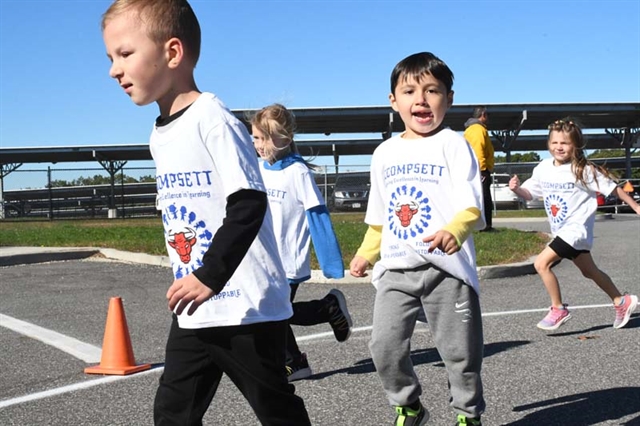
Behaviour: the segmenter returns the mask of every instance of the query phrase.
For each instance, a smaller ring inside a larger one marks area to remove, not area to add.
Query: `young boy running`
[[[374,364],[388,398],[396,412],[395,426],[425,425],[430,415],[419,400],[422,390],[410,358],[410,341],[419,315],[424,311],[436,346],[446,366],[451,394],[451,405],[457,416],[457,425],[481,425],[480,417],[485,407],[480,373],[483,355],[483,336],[472,230],[484,228],[480,172],[473,152],[463,137],[442,125],[446,113],[453,101],[453,74],[446,64],[431,53],[412,54],[397,64],[391,75],[391,105],[405,124],[404,132],[385,141],[374,152],[371,164],[371,188],[365,220],[369,227],[362,244],[350,265],[351,275],[364,276],[367,267],[381,257],[374,267],[372,281],[377,288],[370,348]]]
[[[250,137],[245,126],[212,93],[201,93],[196,86],[193,73],[200,51],[200,26],[192,9],[186,0],[116,0],[103,15],[102,30],[108,56],[112,63],[109,73],[136,105],[146,105],[156,101],[160,111],[150,138],[150,147],[157,173],[158,207],[162,212],[166,243],[175,278],[167,293],[170,308],[174,313],[166,348],[165,368],[155,397],[154,418],[156,425],[200,425],[224,373],[230,378],[246,398],[262,425],[309,425],[310,421],[302,400],[294,394],[294,387],[288,383],[285,368],[285,346],[288,318],[292,315],[288,284],[280,261],[267,206],[267,197]]]

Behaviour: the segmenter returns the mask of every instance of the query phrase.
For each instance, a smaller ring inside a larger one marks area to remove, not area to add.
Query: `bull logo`
[[[419,208],[419,204],[412,200],[408,203],[404,203],[398,202],[395,207],[395,214],[399,219],[402,227],[408,227],[411,223],[413,216],[418,212]]]
[[[545,198],[544,202],[545,204],[545,208],[550,219],[553,224],[558,224],[564,222],[568,214],[568,209],[566,201],[560,196],[556,194],[551,194]]]
[[[192,250],[197,241],[196,232],[190,228],[185,228],[185,230],[181,232],[174,232],[170,230],[168,234],[168,243],[178,254],[182,263],[186,264],[190,263]]]
[[[388,204],[387,217],[389,229],[399,240],[406,240],[413,239],[425,233],[431,219],[431,208],[429,199],[424,191],[413,185],[399,185],[390,195],[390,199]]]

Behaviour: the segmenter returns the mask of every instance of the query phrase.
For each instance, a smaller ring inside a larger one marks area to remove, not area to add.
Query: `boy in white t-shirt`
[[[397,64],[391,75],[391,105],[405,124],[404,132],[385,141],[374,152],[371,163],[371,188],[365,220],[369,227],[362,244],[350,265],[351,275],[364,277],[367,267],[380,257],[373,270],[372,280],[377,289],[370,349],[375,366],[389,400],[397,413],[395,426],[425,425],[430,415],[419,400],[422,390],[410,359],[410,341],[418,318],[424,311],[437,348],[447,368],[451,397],[451,405],[457,416],[457,425],[479,425],[485,404],[480,373],[483,359],[483,333],[472,229],[484,229],[481,179],[477,161],[469,145],[461,135],[442,125],[446,113],[453,101],[453,74],[446,64],[431,53],[424,52],[409,56]]]
[[[268,209],[267,197],[250,137],[245,126],[212,93],[202,93],[196,88],[193,72],[200,51],[200,28],[194,12],[185,0],[116,0],[103,15],[102,30],[108,56],[112,62],[110,74],[137,105],[158,104],[160,111],[150,138],[150,149],[156,165],[158,207],[162,212],[166,243],[175,278],[167,293],[169,308],[174,314],[166,348],[165,368],[161,377],[154,404],[154,420],[157,425],[200,425],[224,373],[228,375],[246,398],[262,425],[309,425],[310,421],[303,403],[287,380],[285,369],[285,347],[288,318],[292,316],[288,284],[279,258]]]

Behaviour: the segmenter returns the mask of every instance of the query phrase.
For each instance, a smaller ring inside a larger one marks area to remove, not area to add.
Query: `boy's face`
[[[134,103],[141,106],[157,101],[169,92],[171,79],[168,64],[168,59],[164,46],[158,45],[147,36],[144,26],[138,18],[137,12],[129,11],[115,16],[107,22],[103,32],[103,38],[108,56],[112,63],[109,72],[110,76],[115,79]]]
[[[389,95],[392,108],[398,112],[407,129],[402,137],[410,139],[421,138],[429,135],[440,127],[443,121],[446,113],[453,101],[453,91],[447,93],[445,85],[430,74],[425,74],[418,82],[414,77],[400,78],[394,92]]]

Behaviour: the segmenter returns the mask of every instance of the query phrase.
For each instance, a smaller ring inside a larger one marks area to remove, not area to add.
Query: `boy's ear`
[[[184,58],[184,51],[182,43],[179,39],[174,37],[168,40],[165,44],[165,48],[167,63],[170,68],[177,68]]]
[[[452,106],[454,98],[454,92],[452,89],[447,95],[447,105],[449,109]]]
[[[398,111],[398,110],[394,94],[392,93],[390,93],[388,97],[389,97],[390,103],[394,111]]]

